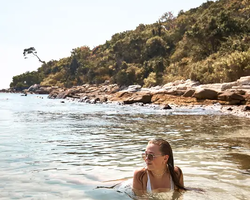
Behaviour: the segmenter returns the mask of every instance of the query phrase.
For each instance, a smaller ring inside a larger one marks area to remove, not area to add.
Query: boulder
[[[133,94],[126,91],[119,91],[121,92],[117,92],[116,95],[117,98],[124,98],[129,97]]]
[[[133,93],[132,96],[129,97],[125,99],[123,99],[123,103],[126,104],[131,104],[141,102],[144,104],[151,103],[152,96],[153,96],[152,94],[148,92],[149,93],[141,92],[136,92],[138,93]]]
[[[194,95],[195,91],[194,89],[189,89],[185,91],[185,93],[181,96],[186,97],[192,97]]]
[[[245,99],[243,96],[234,92],[231,92],[227,91],[225,92],[224,92],[218,96],[218,99],[224,101],[239,100],[244,101]]]
[[[36,92],[40,87],[40,85],[39,84],[35,84],[31,86],[30,86],[27,91],[30,92]]]
[[[241,77],[241,78],[237,80],[237,84],[240,85],[250,85],[250,76],[244,76],[246,77]]]
[[[221,87],[221,91],[226,91],[224,90],[230,89],[235,86],[237,86],[237,82],[235,81],[236,82],[222,83]]]
[[[59,90],[52,90],[49,95],[48,98],[53,99],[62,99],[67,97],[68,91],[67,89],[66,91],[62,89],[57,89]]]
[[[185,90],[179,90],[175,88],[173,89],[171,89],[165,92],[166,94],[180,96],[184,94],[185,92]]]
[[[172,107],[167,104],[164,105],[160,108],[165,110],[169,109],[172,109]]]
[[[233,92],[237,94],[244,95],[246,94],[246,91],[245,90],[237,89],[229,89],[225,91]]]
[[[66,97],[70,97],[74,94],[76,94],[72,91],[74,90],[65,90],[67,91],[60,92],[57,96],[56,98],[59,99],[65,99]]]
[[[98,98],[94,98],[90,100],[91,105],[92,104],[97,104],[95,103],[100,102],[100,98],[96,97]]]
[[[250,111],[250,105],[246,105],[243,110],[246,111]]]
[[[35,84],[31,86],[26,90],[25,91],[25,92],[39,94],[49,94],[52,90],[57,89],[59,88],[47,86],[40,86],[39,84]]]
[[[177,90],[187,90],[187,85],[185,84],[181,84],[177,86],[176,85]]]
[[[203,88],[196,90],[194,94],[193,93],[193,97],[194,97],[198,100],[210,99],[211,100],[217,100],[218,96],[218,92],[214,90],[208,89],[201,89]]]
[[[130,85],[127,90],[127,91],[132,92],[136,92],[141,90],[141,86],[139,85]]]
[[[212,84],[208,84],[200,85],[199,88],[207,89],[215,91],[220,92],[222,87],[222,83],[214,83]]]
[[[48,90],[39,89],[34,92],[37,94],[49,94],[51,92]]]
[[[244,104],[245,102],[245,98],[241,95],[234,92],[226,91],[222,93],[218,96],[218,100],[222,101],[226,101],[229,103],[227,104],[233,105],[237,105]]]
[[[54,90],[51,92],[50,93],[48,96],[48,98],[53,99],[55,99],[59,93],[59,90]]]

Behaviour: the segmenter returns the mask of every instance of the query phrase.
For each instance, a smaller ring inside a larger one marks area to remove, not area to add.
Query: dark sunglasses
[[[158,157],[163,155],[160,154],[156,155],[149,153],[150,154],[144,153],[142,153],[142,157],[144,160],[148,159],[149,161],[153,161],[155,157],[156,158]]]

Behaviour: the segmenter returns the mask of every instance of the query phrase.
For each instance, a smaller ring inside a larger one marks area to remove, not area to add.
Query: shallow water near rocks
[[[158,107],[124,106],[112,104],[88,104],[66,101],[47,99],[47,96],[37,95],[29,95],[25,97],[18,94],[0,94],[0,161],[1,165],[0,176],[0,199],[120,199],[129,199],[134,198],[130,185],[134,169],[145,166],[140,155],[145,149],[148,140],[155,137],[161,137],[168,140],[171,144],[174,152],[175,162],[182,170],[186,187],[203,189],[204,193],[195,190],[186,192],[178,197],[171,193],[165,193],[154,195],[149,195],[148,199],[219,199],[236,200],[248,199],[250,195],[250,124],[248,119],[221,114],[215,110],[189,109],[160,110]],[[118,183],[114,188],[106,188]]]

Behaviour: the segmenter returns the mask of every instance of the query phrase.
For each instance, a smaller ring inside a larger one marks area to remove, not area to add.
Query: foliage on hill
[[[114,34],[111,39],[104,44],[98,46],[91,50],[89,47],[85,46],[73,49],[70,56],[59,60],[52,60],[43,64],[36,72],[28,72],[14,77],[10,86],[18,89],[22,89],[36,83],[43,85],[55,85],[59,86],[70,87],[87,83],[94,84],[99,84],[107,81],[121,85],[139,84],[147,87],[157,85],[161,85],[179,79],[190,79],[204,83],[222,82],[233,81],[245,75],[250,75],[250,4],[248,0],[220,0],[215,2],[211,1],[204,3],[199,7],[186,12],[180,11],[177,17],[173,16],[171,12],[166,12],[156,23],[148,25],[141,24],[134,30]]]

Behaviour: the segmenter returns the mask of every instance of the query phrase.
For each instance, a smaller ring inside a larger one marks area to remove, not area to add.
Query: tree
[[[161,56],[165,56],[167,47],[168,47],[166,43],[161,37],[157,36],[151,38],[146,41],[146,50],[148,59],[150,59],[154,57]]]
[[[169,11],[169,12],[164,13],[160,18],[159,21],[162,22],[170,22],[170,23],[174,21],[172,20],[175,20],[174,14],[173,13]]]
[[[32,54],[38,58],[39,62],[44,63],[42,64],[46,64],[46,62],[41,60],[38,56],[37,53],[36,49],[33,47],[29,47],[31,48],[24,49],[23,54],[26,60],[28,54]]]

